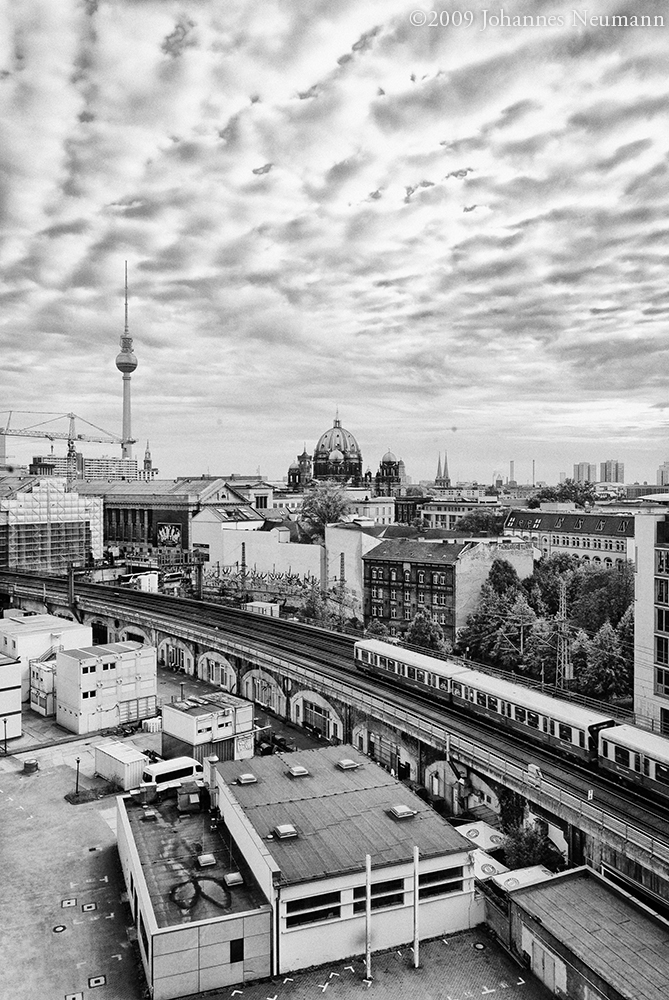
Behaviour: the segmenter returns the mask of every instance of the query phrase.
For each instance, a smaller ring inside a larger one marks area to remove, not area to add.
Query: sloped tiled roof
[[[466,548],[468,543],[461,544],[444,542],[437,544],[409,539],[390,539],[382,542],[363,555],[363,560],[376,561],[430,563],[442,565],[447,564],[454,564],[462,551]]]
[[[592,534],[605,536],[634,537],[634,514],[608,514],[577,512],[572,513],[554,512],[544,512],[540,510],[516,509],[510,511],[504,525],[505,529],[547,531],[545,532],[560,531],[567,533]]]

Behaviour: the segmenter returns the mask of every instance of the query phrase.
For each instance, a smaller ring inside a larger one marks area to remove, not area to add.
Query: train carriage
[[[562,701],[528,687],[472,669],[457,659],[443,660],[377,640],[364,640],[355,644],[355,660],[361,669],[381,674],[394,674],[400,683],[420,690],[431,689],[437,697],[468,712],[486,716],[497,724],[521,733],[533,741],[550,744],[571,755],[592,763],[597,762],[599,730],[616,725],[612,718],[567,701]]]
[[[446,699],[450,701],[450,681],[453,676],[462,672],[464,668],[461,662],[454,660],[443,660],[412,650],[407,650],[381,640],[363,640],[356,643],[354,653],[357,666],[362,670],[382,674],[394,674],[402,679],[404,683],[424,691],[428,687],[440,692]]]
[[[598,734],[601,730],[616,725],[612,718],[573,703],[559,700],[534,689],[474,670],[467,670],[451,679],[451,696],[453,704],[487,717],[536,741],[549,744],[569,754],[593,763],[598,759]]]
[[[622,776],[627,780],[653,791],[665,797],[669,797],[669,741],[666,737],[635,728],[629,725],[618,725],[601,732],[599,736],[599,765],[602,769]]]

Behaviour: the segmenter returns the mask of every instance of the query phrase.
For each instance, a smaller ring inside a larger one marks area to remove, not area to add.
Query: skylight
[[[360,766],[359,763],[349,758],[338,760],[337,765],[341,770],[347,770],[354,769]]]
[[[288,824],[281,824],[274,827],[274,834],[280,839],[288,839],[297,837],[297,830],[292,824],[286,823]]]
[[[407,819],[416,815],[417,811],[402,803],[398,803],[393,805],[390,810],[391,815],[396,819]]]
[[[306,776],[309,775],[308,769],[301,765],[296,765],[291,767],[288,772],[289,776],[293,778]]]

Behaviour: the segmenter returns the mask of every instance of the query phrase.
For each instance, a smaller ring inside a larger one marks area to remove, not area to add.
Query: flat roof
[[[79,647],[61,651],[66,655],[75,659],[86,660],[92,657],[101,657],[107,655],[117,655],[124,652],[133,651],[142,648],[146,648],[146,644],[133,640],[119,642],[95,645],[87,647]]]
[[[31,632],[52,632],[85,627],[76,621],[49,614],[38,614],[4,618],[0,619],[0,634],[27,634]]]
[[[221,762],[215,766],[242,809],[248,821],[264,841],[280,869],[282,884],[295,884],[364,869],[366,854],[371,855],[373,869],[412,861],[414,846],[418,847],[422,859],[472,851],[472,845],[426,803],[395,778],[352,746],[340,745],[238,761]],[[266,837],[281,824],[293,824],[298,836],[284,840]],[[400,803],[416,813],[405,819],[396,819],[390,813],[391,808]],[[235,780],[244,773],[252,773],[257,779],[256,783],[238,785]],[[289,768],[301,765],[310,773],[302,777],[290,777]],[[343,758],[357,765],[342,771],[337,765]]]
[[[224,692],[214,692],[206,696],[190,696],[186,699],[174,702],[166,703],[162,708],[173,709],[193,717],[215,713],[227,708],[238,708],[251,705],[246,699]]]
[[[170,798],[152,804],[146,808],[129,796],[124,796],[122,800],[126,810],[158,927],[170,927],[266,907],[268,903],[224,826],[212,828],[207,812],[180,813],[177,808],[177,798]],[[230,888],[225,885],[225,876],[237,870],[243,875],[243,883]],[[197,858],[206,855],[215,863],[201,867]],[[147,821],[144,817],[149,810],[155,812],[155,819]]]
[[[547,932],[570,949],[572,953],[623,996],[640,1000],[666,1000],[669,977],[669,924],[645,912],[631,898],[620,892],[591,870],[582,868],[555,877],[547,882],[516,890],[511,897],[513,903],[534,919],[540,921]]]

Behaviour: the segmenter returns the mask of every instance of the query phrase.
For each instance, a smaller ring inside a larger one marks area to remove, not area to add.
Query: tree
[[[542,502],[550,502],[571,503],[581,507],[594,504],[596,497],[596,492],[593,484],[576,482],[572,479],[568,479],[554,487],[544,487],[535,494],[528,502],[528,508],[535,509],[539,507]]]
[[[580,567],[580,594],[571,604],[569,610],[569,619],[576,627],[586,629],[591,633],[598,630],[608,619],[615,629],[634,599],[634,577],[632,563],[626,562],[622,566],[613,568]]]
[[[478,535],[483,535],[498,536],[502,534],[506,515],[497,511],[485,510],[475,510],[465,515],[456,522],[454,530],[458,531],[472,533]]]
[[[300,512],[301,517],[311,526],[315,535],[324,538],[326,525],[340,520],[350,510],[350,503],[344,490],[339,484],[328,481],[318,484],[305,492]]]
[[[589,644],[587,667],[579,679],[579,690],[587,696],[603,700],[609,700],[614,697],[626,694],[626,668],[620,649],[619,639],[611,623],[607,621],[600,628]]]
[[[517,573],[514,567],[506,560],[499,558],[495,558],[492,564],[488,576],[488,580],[491,586],[496,593],[501,596],[505,594],[510,590],[517,591],[520,587],[520,581]]]
[[[535,825],[526,827],[521,826],[511,827],[505,830],[506,838],[503,849],[505,863],[511,870],[537,865],[543,865],[552,869],[564,867],[564,859],[550,839]]]
[[[556,670],[556,635],[553,623],[544,617],[536,620],[526,640],[523,657],[525,670],[533,678],[550,684],[554,683]]]
[[[429,651],[444,653],[449,652],[449,646],[444,637],[443,631],[427,610],[420,610],[413,618],[404,636],[406,643],[420,647]]]
[[[372,638],[385,639],[390,635],[389,630],[385,624],[378,619],[373,619],[366,630],[366,636]]]

